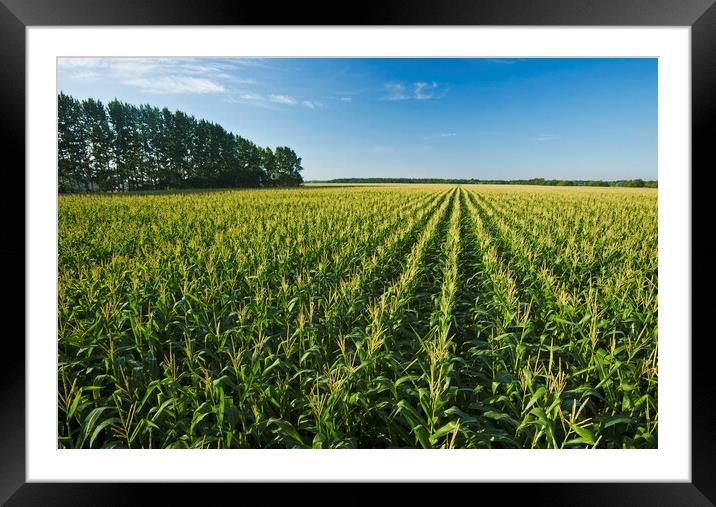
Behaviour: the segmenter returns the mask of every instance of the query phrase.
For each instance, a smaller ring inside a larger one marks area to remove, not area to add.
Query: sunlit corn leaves
[[[658,364],[657,191],[652,189],[611,189],[496,186],[387,185],[293,189],[91,196],[63,195],[59,197],[58,320],[58,443],[61,448],[656,448],[658,440]]]

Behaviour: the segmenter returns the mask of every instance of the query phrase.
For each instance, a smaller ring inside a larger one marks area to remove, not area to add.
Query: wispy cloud
[[[339,101],[349,103],[353,101],[352,97],[341,97]]]
[[[386,100],[396,101],[399,100],[406,100],[412,97],[406,93],[406,88],[404,84],[400,83],[385,83],[384,87],[387,93],[387,95],[383,97]]]
[[[124,84],[139,88],[141,92],[158,94],[175,93],[202,94],[209,93],[221,93],[226,90],[224,86],[208,79],[178,76],[167,76],[156,78],[142,78],[125,80]]]
[[[268,98],[269,101],[280,104],[295,105],[298,101],[293,97],[288,95],[274,94],[270,94]]]
[[[233,63],[240,66],[251,67],[269,67],[268,61],[264,58],[232,58],[231,61]]]
[[[75,80],[80,81],[86,83],[93,83],[98,81],[101,79],[101,75],[99,72],[85,68],[78,67],[83,70],[78,70],[74,75]]]
[[[265,95],[254,92],[248,91],[237,94],[230,95],[229,100],[235,103],[252,103],[259,106],[274,109],[281,106],[288,106],[295,107],[302,106],[313,110],[323,108],[324,104],[322,102],[314,100],[301,100],[286,94],[273,94]]]
[[[259,94],[253,93],[243,93],[239,95],[239,99],[247,101],[260,101],[264,100],[264,97]]]
[[[105,79],[138,89],[144,93],[163,94],[217,94],[226,93],[231,85],[253,83],[235,72],[240,64],[238,60],[219,61],[197,58],[58,58],[58,70],[73,81],[86,82],[95,82]]]
[[[538,142],[543,142],[556,141],[561,139],[561,136],[551,135],[545,135],[534,138],[536,139],[534,140]]]
[[[70,69],[83,68],[81,69],[91,68],[108,67],[108,59],[104,58],[84,58],[76,57],[70,58],[62,57],[58,59],[58,66],[62,69]]]
[[[438,85],[434,82],[429,83],[425,82],[418,82],[414,84],[414,95],[416,99],[421,100],[425,100],[433,98]]]
[[[386,94],[382,100],[394,101],[411,100],[427,100],[441,98],[447,93],[448,88],[439,84],[435,81],[429,82],[420,81],[409,84],[398,82],[390,82],[384,83],[384,87]]]
[[[312,100],[304,100],[303,102],[302,100],[302,105],[310,109],[314,109],[321,108],[323,107],[323,103],[318,101]]]
[[[443,133],[439,134],[439,137],[444,138],[454,137],[458,135],[457,134],[453,132],[449,132],[447,133]]]
[[[325,108],[324,102],[314,99],[297,97],[280,89],[269,93],[257,91],[256,81],[245,74],[253,67],[269,67],[268,62],[260,59],[239,59],[235,58],[221,59],[206,58],[102,57],[58,57],[58,69],[63,79],[84,83],[111,82],[130,87],[147,94],[215,94],[222,95],[226,101],[233,103],[250,103],[261,107],[274,108],[282,106],[302,107],[313,110]]]

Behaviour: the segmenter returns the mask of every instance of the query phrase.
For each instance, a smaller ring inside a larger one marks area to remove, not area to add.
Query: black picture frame
[[[708,232],[709,213],[696,213],[693,204],[709,191],[708,174],[716,168],[708,125],[716,110],[716,0],[505,0],[497,1],[453,0],[449,2],[385,0],[381,2],[324,6],[319,4],[291,3],[277,7],[267,2],[147,0],[0,0],[0,129],[5,181],[15,189],[22,188],[24,207],[25,173],[15,169],[25,165],[25,29],[32,26],[189,25],[424,25],[669,26],[691,27],[692,156],[691,179],[692,183],[692,231]],[[0,501],[12,505],[120,505],[149,503],[153,492],[162,496],[162,502],[188,505],[194,498],[216,500],[219,493],[233,495],[237,502],[255,495],[277,501],[274,484],[125,484],[25,483],[25,347],[16,330],[26,334],[22,325],[5,326],[3,363],[0,369]],[[573,483],[475,484],[451,486],[450,490],[487,501],[488,494],[510,495],[510,503],[524,502],[531,505],[716,505],[716,439],[710,429],[716,418],[716,398],[713,388],[710,332],[698,332],[704,321],[692,318],[692,348],[692,483]],[[378,500],[372,484],[345,484],[339,498],[319,484],[293,484],[291,502],[301,498],[311,501],[366,503]],[[18,220],[18,202],[1,198],[5,229],[15,227],[22,240],[2,241],[0,252],[4,267],[23,265],[26,275],[25,220]],[[6,310],[25,304],[25,280],[5,287],[12,295]],[[692,316],[709,315],[710,298],[698,299],[692,283]],[[692,271],[705,264],[693,258],[693,253],[706,253],[703,259],[709,259],[713,250],[695,249],[692,241]],[[413,484],[404,491],[424,496],[430,486]],[[699,270],[699,285],[706,286],[713,276],[709,269]],[[6,315],[6,323],[19,321],[18,311]]]

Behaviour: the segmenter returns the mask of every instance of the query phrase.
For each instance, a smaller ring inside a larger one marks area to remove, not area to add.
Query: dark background
[[[3,265],[5,310],[0,375],[0,501],[12,505],[127,505],[155,503],[154,494],[165,504],[219,503],[224,495],[229,502],[365,504],[395,502],[420,505],[429,501],[427,496],[434,492],[439,502],[482,504],[486,503],[540,505],[658,505],[700,506],[716,504],[716,437],[712,431],[716,417],[712,352],[712,333],[706,323],[713,311],[711,301],[712,269],[706,263],[714,259],[716,251],[708,242],[714,210],[704,204],[711,191],[711,174],[716,168],[709,127],[716,110],[716,8],[711,0],[454,0],[447,2],[419,0],[324,4],[251,2],[220,0],[0,0],[0,144],[5,191],[1,200],[4,239],[0,244],[0,261]],[[392,485],[388,493],[386,484],[293,484],[278,488],[276,484],[161,484],[25,484],[25,356],[24,337],[25,280],[20,278],[26,270],[25,223],[19,208],[25,209],[24,141],[25,123],[25,32],[26,26],[107,25],[365,25],[467,25],[692,26],[692,168],[684,167],[684,176],[692,179],[692,270],[700,274],[692,290],[692,334],[682,340],[692,340],[692,483],[678,484],[422,484]],[[696,202],[702,203],[701,211],[694,208]]]

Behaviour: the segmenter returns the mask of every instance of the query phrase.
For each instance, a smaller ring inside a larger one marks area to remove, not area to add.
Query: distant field
[[[323,183],[290,190],[252,190],[151,195],[63,195],[59,196],[58,445],[63,448],[230,448],[245,447],[384,448],[656,448],[658,435],[657,372],[657,189],[464,185],[328,185]]]

